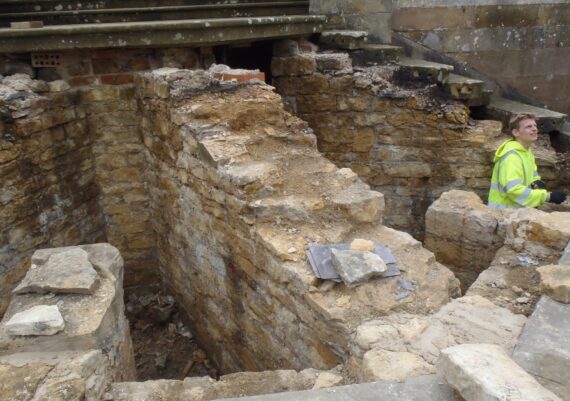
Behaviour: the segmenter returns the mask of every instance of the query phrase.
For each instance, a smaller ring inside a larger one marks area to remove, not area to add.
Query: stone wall
[[[137,85],[143,108],[142,120],[144,142],[149,163],[145,171],[150,191],[153,227],[157,234],[157,251],[162,278],[188,314],[195,337],[223,371],[313,367],[329,368],[346,359],[349,334],[360,321],[398,308],[416,313],[427,313],[438,308],[457,292],[457,284],[453,276],[410,236],[379,225],[383,205],[382,194],[370,190],[348,169],[338,169],[317,152],[314,138],[306,123],[285,112],[280,97],[261,83],[239,86],[214,80],[207,72],[164,69],[142,75]],[[399,276],[371,281],[354,288],[319,280],[314,275],[304,254],[310,244],[349,242],[355,237],[371,239],[390,247],[402,269],[402,279],[417,283],[401,297]]]
[[[570,102],[566,95],[570,90],[570,71],[567,66],[570,55],[570,4],[564,0],[535,1],[531,0],[488,1],[478,2],[459,0],[397,0],[392,15],[392,29],[405,37],[436,51],[449,56],[495,79],[506,88],[510,87],[529,98],[544,103],[552,109],[565,113],[570,113]]]
[[[461,103],[445,100],[437,88],[407,89],[397,85],[393,77],[396,67],[386,66],[353,70],[347,54],[320,54],[302,53],[294,56],[274,57],[273,62],[274,84],[296,114],[307,121],[317,136],[319,150],[339,167],[349,167],[374,188],[384,194],[386,203],[385,222],[392,227],[408,231],[418,238],[422,237],[424,216],[428,206],[444,192],[451,189],[469,189],[486,199],[491,174],[493,153],[498,143],[505,139],[501,134],[501,124],[496,121],[477,121],[470,119],[468,108]],[[547,164],[539,170],[546,180],[556,179],[553,151],[545,152],[543,157]]]
[[[391,43],[391,35],[390,22],[393,0],[310,0],[310,12],[313,14],[323,14],[340,18],[347,29],[363,30],[368,32],[372,40],[382,43]]]
[[[87,114],[88,129],[93,137],[92,156],[96,172],[95,179],[100,188],[99,205],[105,217],[105,229],[107,241],[119,248],[125,261],[125,282],[126,286],[156,282],[158,278],[156,266],[155,243],[155,235],[149,222],[150,216],[148,191],[143,178],[145,163],[142,140],[140,132],[140,118],[133,85],[122,86],[107,86],[83,88],[80,93],[80,101]]]
[[[0,278],[0,315],[6,309],[11,289],[22,278],[29,267],[29,259],[33,250],[38,248],[101,241],[105,238],[103,214],[97,203],[99,189],[96,183],[95,164],[90,152],[95,138],[90,132],[84,109],[79,104],[79,94],[74,90],[68,90],[68,85],[60,81],[49,84],[41,81],[33,81],[24,75],[16,75],[2,79],[0,86],[2,118],[0,126]]]
[[[32,77],[46,81],[64,80],[74,87],[94,85],[122,85],[134,83],[134,76],[137,72],[162,67],[195,68],[203,65],[208,66],[214,61],[211,47],[198,48],[104,49],[61,51],[46,52],[32,55],[38,59],[33,63],[31,53],[4,54],[0,55],[0,74],[26,73]]]

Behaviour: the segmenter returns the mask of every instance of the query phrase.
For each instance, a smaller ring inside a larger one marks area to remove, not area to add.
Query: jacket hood
[[[521,144],[514,139],[508,139],[500,145],[495,154],[494,161],[495,162],[496,162],[500,159],[507,153],[512,150],[514,150],[522,152],[527,152],[528,150],[524,148]]]

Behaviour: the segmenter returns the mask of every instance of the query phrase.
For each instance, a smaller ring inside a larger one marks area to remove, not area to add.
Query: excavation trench
[[[273,58],[272,69],[276,90],[259,82],[234,83],[219,79],[221,71],[162,69],[139,74],[133,85],[81,89],[59,88],[40,94],[32,90],[12,98],[15,110],[37,107],[36,113],[16,113],[5,129],[18,135],[17,149],[41,147],[28,155],[17,152],[11,169],[6,169],[11,185],[25,193],[22,202],[33,210],[44,204],[43,211],[18,223],[21,229],[41,221],[39,237],[52,237],[51,246],[107,241],[119,249],[125,264],[126,307],[141,379],[174,378],[281,369],[337,369],[346,381],[380,380],[363,367],[363,356],[368,350],[355,340],[358,329],[372,320],[392,316],[421,321],[459,295],[459,282],[451,272],[406,231],[421,239],[434,233],[423,230],[426,208],[450,188],[469,190],[481,195],[488,185],[489,158],[495,143],[501,139],[500,124],[493,121],[472,121],[465,105],[442,99],[433,87],[405,89],[392,82],[393,66],[347,70],[348,55],[301,53]],[[312,244],[349,243],[359,237],[387,246],[397,261],[401,276],[368,280],[355,287],[316,278],[306,261],[305,250]],[[431,236],[436,256],[442,242],[458,241],[461,251],[472,250],[450,233]],[[305,389],[314,386],[317,374],[305,371],[292,388],[280,383],[284,389]],[[33,249],[38,240],[31,236],[13,234],[11,240],[21,249]],[[10,262],[15,276],[22,272],[25,252]],[[424,374],[433,372],[433,360],[426,358],[419,368]],[[546,179],[556,176],[555,164],[543,169]],[[142,284],[161,282],[160,291]],[[40,84],[22,79],[31,88]],[[75,217],[70,221],[60,217],[68,214]]]

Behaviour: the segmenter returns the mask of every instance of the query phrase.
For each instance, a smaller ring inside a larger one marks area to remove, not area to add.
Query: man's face
[[[514,129],[512,132],[514,138],[526,148],[528,149],[532,143],[534,143],[538,138],[538,130],[537,125],[535,120],[531,119],[525,119],[520,121],[518,129]]]

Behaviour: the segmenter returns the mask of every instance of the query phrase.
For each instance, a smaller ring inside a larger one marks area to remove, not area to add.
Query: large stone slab
[[[353,250],[344,250],[332,249],[331,254],[333,264],[346,285],[353,286],[382,275],[387,269],[386,263],[379,256],[372,252]]]
[[[443,350],[437,364],[438,373],[467,401],[526,401],[530,400],[537,401],[556,401],[561,400],[555,394],[541,386],[535,379],[512,360],[508,356],[501,347],[489,344],[463,344]]]
[[[7,334],[13,336],[28,336],[51,335],[55,334],[63,330],[65,326],[63,318],[57,306],[58,305],[39,305],[15,314],[5,324]]]
[[[546,266],[542,266],[536,270],[540,273],[541,280],[540,285],[541,291],[555,300],[559,302],[570,303],[570,266],[552,265],[548,265]]]
[[[570,242],[569,242],[564,251],[560,259],[558,264],[561,265],[570,266]]]
[[[336,387],[332,389],[325,389],[283,393],[250,397],[230,398],[224,401],[296,401],[300,400],[307,401],[374,401],[383,400],[390,401],[394,400],[433,401],[461,401],[454,394],[453,389],[441,379],[434,375],[427,375],[406,380],[402,382],[384,381]]]
[[[513,353],[513,359],[522,367],[536,378],[541,384],[555,393],[565,401],[570,401],[570,338],[568,334],[570,330],[570,305],[557,302],[546,296],[542,296],[538,303],[534,312],[527,321]]]
[[[15,288],[14,293],[18,294],[31,293],[44,293],[48,292],[61,293],[94,294],[93,293],[99,281],[99,277],[89,260],[87,252],[79,248],[71,248],[62,252],[51,255],[45,264],[32,264],[30,269],[20,284]]]

